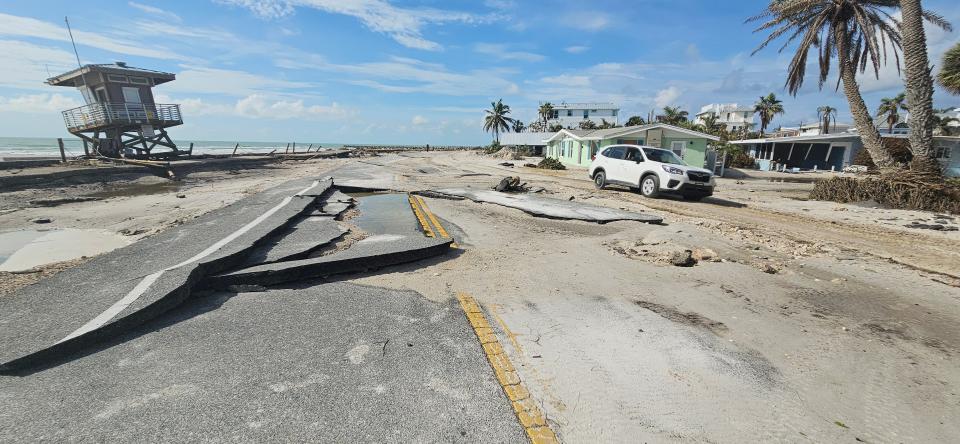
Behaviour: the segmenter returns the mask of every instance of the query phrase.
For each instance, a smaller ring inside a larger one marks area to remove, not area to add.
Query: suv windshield
[[[644,152],[647,158],[652,161],[670,164],[681,165],[686,166],[687,164],[683,160],[676,156],[673,152],[666,150],[651,148],[643,148]]]

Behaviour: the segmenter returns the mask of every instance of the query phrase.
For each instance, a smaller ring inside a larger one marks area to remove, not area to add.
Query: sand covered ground
[[[881,208],[874,205],[806,201],[810,183],[763,176],[721,180],[716,196],[699,203],[673,199],[650,200],[624,189],[594,190],[585,170],[545,171],[522,167],[533,158],[503,167],[504,161],[467,152],[441,153],[412,152],[364,159],[321,160],[256,169],[196,173],[177,185],[147,177],[101,183],[25,189],[0,195],[0,230],[99,229],[131,242],[285,180],[343,167],[353,173],[353,184],[411,191],[451,188],[490,189],[505,175],[518,175],[545,197],[661,216],[662,225],[623,221],[604,224],[538,217],[496,204],[426,197],[426,201],[462,247],[446,257],[349,277],[365,285],[415,291],[431,301],[448,302],[460,292],[470,293],[489,315],[502,345],[551,424],[565,442],[705,441],[710,442],[784,441],[789,442],[951,442],[960,436],[954,417],[960,416],[960,367],[957,360],[960,341],[960,238],[956,231],[911,228],[911,222],[957,226],[952,216]],[[30,200],[89,196],[114,190],[118,195],[48,207],[30,207]],[[21,274],[4,273],[0,280],[8,289],[23,284]],[[676,267],[673,256],[687,251],[697,260]],[[149,193],[123,191],[149,188]]]

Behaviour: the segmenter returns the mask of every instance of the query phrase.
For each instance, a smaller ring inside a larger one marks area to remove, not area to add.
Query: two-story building
[[[711,104],[702,106],[700,110],[695,117],[695,123],[703,125],[705,121],[704,119],[711,115],[716,117],[716,122],[724,126],[728,132],[735,133],[750,130],[754,123],[754,111],[752,107],[742,106],[735,103],[728,104]]]
[[[599,125],[604,120],[610,123],[619,124],[619,114],[620,108],[612,103],[551,103],[553,110],[552,114],[548,120],[548,126],[559,124],[568,129],[578,129],[582,121],[589,120]]]

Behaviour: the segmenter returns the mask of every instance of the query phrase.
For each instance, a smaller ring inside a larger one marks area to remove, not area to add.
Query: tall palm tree
[[[522,121],[518,120],[514,120],[512,126],[512,128],[515,133],[519,133],[523,132],[526,128],[525,124]]]
[[[881,104],[878,108],[877,113],[878,118],[883,117],[888,125],[888,134],[892,134],[892,129],[894,125],[900,122],[900,118],[899,111],[903,110],[907,111],[906,98],[905,93],[901,93],[893,98],[881,98]]]
[[[821,129],[821,134],[829,134],[830,130],[830,126],[831,122],[836,123],[837,109],[833,107],[828,105],[824,105],[817,108],[818,120],[820,121]]]
[[[777,99],[774,93],[770,93],[766,96],[761,96],[758,102],[755,103],[754,108],[754,113],[759,114],[761,127],[760,134],[762,137],[767,127],[772,121],[775,116],[784,114],[785,111],[781,100]]]
[[[941,69],[938,75],[938,83],[947,91],[955,95],[960,95],[960,43],[957,43],[944,54]]]
[[[640,116],[631,116],[627,121],[624,126],[636,126],[643,125],[646,123],[644,119]]]
[[[913,156],[910,168],[926,173],[932,173],[938,176],[942,175],[941,167],[936,158],[936,151],[933,145],[933,80],[927,52],[927,43],[923,25],[925,20],[948,31],[952,30],[952,26],[941,16],[930,11],[924,11],[919,0],[899,0],[902,19],[900,24],[903,52],[906,99],[910,109],[908,124],[911,130],[909,135],[910,149]]]
[[[550,102],[543,103],[539,106],[538,113],[545,129],[548,125],[548,121],[552,116],[554,108]]]
[[[840,74],[838,87],[842,84],[853,118],[865,147],[876,165],[881,168],[889,168],[895,165],[893,158],[884,146],[867,107],[861,95],[856,78],[857,72],[865,72],[869,61],[874,73],[878,78],[881,64],[886,62],[888,42],[894,49],[893,54],[897,57],[900,41],[898,23],[889,12],[899,4],[899,0],[771,0],[766,9],[758,15],[747,19],[748,22],[762,22],[754,32],[769,31],[767,38],[754,50],[755,54],[779,38],[786,37],[786,42],[778,51],[782,52],[793,43],[797,42],[796,52],[788,68],[786,83],[789,93],[795,96],[803,85],[809,52],[813,49],[819,65],[819,88],[823,87],[830,74],[832,60],[835,56]]]
[[[504,105],[501,98],[496,102],[491,102],[491,109],[484,111],[487,113],[483,127],[485,131],[494,133],[496,142],[499,144],[499,136],[501,132],[508,132],[513,119],[507,116],[511,113],[509,105]]]
[[[686,111],[679,108],[680,107],[665,106],[663,109],[663,122],[669,124],[675,125],[685,121],[687,121],[689,113]]]

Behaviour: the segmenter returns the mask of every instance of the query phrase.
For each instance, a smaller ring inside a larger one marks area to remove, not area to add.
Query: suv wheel
[[[603,189],[606,184],[606,177],[604,171],[597,171],[594,176],[594,184],[597,189]]]
[[[654,174],[650,174],[642,178],[640,184],[640,191],[643,196],[651,198],[655,198],[659,196],[659,178]]]

